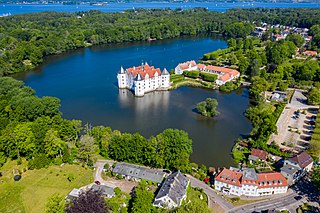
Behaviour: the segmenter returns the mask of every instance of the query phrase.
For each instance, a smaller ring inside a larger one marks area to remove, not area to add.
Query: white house
[[[181,205],[182,201],[186,199],[187,195],[187,189],[190,181],[189,180],[186,176],[179,171],[176,172],[171,174],[166,178],[154,200],[153,205],[157,207],[163,208],[172,209],[179,207]]]
[[[186,70],[190,71],[195,70],[201,72],[205,72],[217,75],[218,77],[215,83],[220,86],[235,79],[240,77],[240,73],[236,70],[228,68],[215,66],[202,64],[196,64],[195,61],[189,61],[182,63],[178,64],[176,68],[175,69],[175,74],[182,74],[184,70],[185,72]]]
[[[218,75],[218,79],[216,80],[216,84],[220,86],[235,79],[240,77],[240,72],[239,72],[236,70],[228,68],[215,66],[209,65],[208,66],[202,65],[200,69],[201,71],[210,73],[217,74]]]
[[[242,171],[237,171],[229,169],[223,168],[218,174],[215,179],[215,189],[223,192],[227,194],[235,195],[239,196],[243,195],[248,196],[260,196],[276,194],[286,193],[288,188],[288,184],[286,179],[281,173],[277,172],[272,172],[256,174],[255,170],[248,168]]]
[[[125,70],[121,67],[119,71],[117,77],[118,81],[118,85],[119,89],[126,88],[134,92],[134,96],[143,96],[145,93],[157,90],[167,90],[170,86],[170,76],[169,72],[165,68],[161,73],[160,68],[154,68],[154,66],[150,66],[146,63],[139,66],[125,69]]]
[[[175,70],[175,74],[182,74],[184,70],[185,71],[187,70],[189,71],[194,70],[198,70],[198,68],[196,62],[193,60],[189,61],[183,63],[180,63],[176,66]]]
[[[281,169],[281,174],[282,174],[288,179],[289,185],[291,185],[295,183],[308,172],[310,172],[312,169],[314,161],[313,161],[312,157],[305,152],[302,152],[284,161],[284,165]]]

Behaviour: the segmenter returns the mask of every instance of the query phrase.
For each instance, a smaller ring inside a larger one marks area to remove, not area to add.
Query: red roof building
[[[251,154],[251,156],[254,156],[260,159],[261,160],[266,160],[267,158],[267,152],[263,150],[257,149],[252,149]]]
[[[307,50],[303,52],[304,55],[309,56],[317,56],[318,55],[316,51]]]
[[[215,178],[215,189],[222,191],[226,193],[241,196],[241,195],[254,196],[258,196],[275,194],[286,193],[288,188],[288,184],[286,179],[281,173],[277,172],[272,172],[274,171],[264,173],[256,174],[254,169],[250,169],[248,168],[242,171],[238,171],[231,169],[225,168],[219,172]]]
[[[313,160],[311,156],[305,152],[302,152],[294,156],[287,160],[292,164],[297,165],[302,169],[304,169],[308,171],[311,171],[313,164],[314,161]]]

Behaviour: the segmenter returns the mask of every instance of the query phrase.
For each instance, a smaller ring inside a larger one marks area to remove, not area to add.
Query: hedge
[[[218,76],[215,74],[205,73],[201,72],[200,75],[201,77],[204,81],[215,82]]]
[[[197,71],[184,71],[183,74],[184,76],[196,79],[197,78],[199,77],[199,72]]]

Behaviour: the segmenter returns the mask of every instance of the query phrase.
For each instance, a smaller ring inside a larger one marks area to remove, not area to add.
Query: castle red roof
[[[149,66],[148,64],[144,64],[146,65],[135,67],[127,68],[126,70],[129,75],[131,73],[133,76],[134,77],[139,73],[143,79],[144,78],[145,78],[148,73],[149,78],[153,78],[157,72],[158,76],[162,75],[161,74],[161,72],[160,68],[154,68],[154,66]]]

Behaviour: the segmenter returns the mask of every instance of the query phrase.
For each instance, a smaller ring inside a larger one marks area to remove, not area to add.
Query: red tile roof
[[[238,74],[239,72],[235,70],[233,69],[222,67],[215,66],[211,65],[207,65],[209,66],[206,66],[206,69],[218,72],[229,73],[236,73],[233,71],[236,71]]]
[[[193,67],[197,65],[195,61],[193,59],[192,61],[188,61],[183,63],[180,63],[179,65],[182,70],[188,69],[189,67]]]
[[[259,188],[283,187],[288,185],[286,178],[280,173],[278,172],[272,172],[274,171],[263,173],[257,174],[257,179],[255,180],[244,180],[243,177],[243,172],[239,172],[232,170],[224,168],[215,178],[215,180],[233,185],[242,187],[242,184],[249,185],[255,185]]]
[[[238,144],[244,147],[248,147],[249,146],[248,143],[242,141]]]
[[[266,160],[267,156],[267,152],[262,150],[256,149],[252,149],[251,154],[253,156],[255,156],[259,158],[259,159]]]
[[[289,161],[296,163],[302,168],[304,168],[311,164],[312,162],[313,164],[313,160],[312,157],[305,152],[301,152],[300,154],[296,155],[289,159]]]
[[[215,180],[222,182],[223,182],[238,186],[241,186],[241,182],[242,172],[238,172],[225,168],[223,168],[221,172],[219,172],[215,178]]]
[[[303,52],[303,54],[307,55],[311,55],[314,56],[318,54],[316,53],[318,52],[314,51],[307,50]]]
[[[149,66],[148,64],[144,64],[146,65],[135,67],[127,68],[126,70],[129,75],[131,73],[133,76],[134,77],[139,73],[143,79],[144,78],[145,78],[148,73],[149,78],[153,78],[155,76],[155,72],[156,74],[157,72],[159,77],[161,75],[161,71],[160,68],[154,68],[154,66]]]
[[[202,69],[206,67],[207,66],[203,64],[199,64],[197,65],[199,69]]]
[[[286,179],[281,173],[277,172],[270,172],[266,173],[263,173],[257,174],[258,178],[257,184],[258,182],[258,188],[262,188],[279,187],[288,186],[288,183]]]

